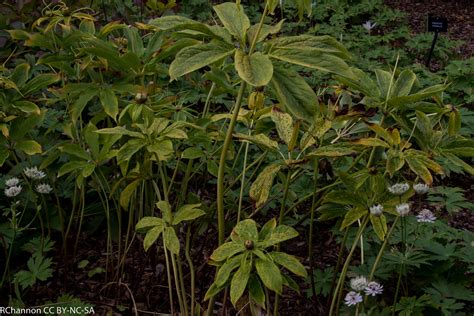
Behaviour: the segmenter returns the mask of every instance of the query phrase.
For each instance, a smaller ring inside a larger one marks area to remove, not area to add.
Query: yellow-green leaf
[[[277,108],[273,106],[271,113],[271,118],[275,125],[279,136],[288,146],[292,140],[293,128],[293,121],[292,117],[288,114],[283,112]]]
[[[269,58],[265,55],[259,52],[254,53],[250,56],[248,55],[240,49],[237,49],[235,53],[235,67],[240,77],[249,84],[253,86],[264,86],[268,84],[271,79],[273,75],[273,67],[272,63]]]
[[[225,243],[214,250],[210,258],[214,261],[218,262],[221,261],[225,260],[239,252],[241,252],[245,250],[244,244],[241,242],[237,242],[231,241],[233,242],[229,242]]]
[[[374,147],[379,146],[387,148],[390,147],[386,142],[380,139],[376,138],[360,138],[362,139],[353,140],[352,143],[355,144]]]
[[[368,210],[364,208],[358,207],[354,207],[349,210],[346,214],[341,225],[341,230],[349,226],[368,213]]]
[[[280,294],[281,294],[282,290],[282,286],[283,282],[280,270],[278,268],[274,263],[269,260],[264,260],[260,258],[256,260],[255,265],[258,275],[266,287]]]
[[[180,248],[180,243],[175,231],[176,230],[172,227],[165,227],[164,229],[163,236],[164,246],[171,252],[177,255],[179,254]]]
[[[242,6],[232,2],[227,2],[220,4],[213,7],[217,15],[223,24],[226,29],[234,36],[244,42],[245,37],[247,29],[250,27],[250,23],[249,19],[246,15]]]
[[[119,201],[122,208],[127,209],[132,195],[135,191],[141,182],[141,179],[136,179],[125,187],[125,189],[121,192]]]
[[[385,216],[383,214],[379,216],[370,215],[370,218],[374,231],[379,238],[379,239],[383,241],[387,232],[387,225]]]
[[[33,140],[24,140],[16,143],[15,148],[22,151],[28,155],[31,155],[38,154],[42,153],[42,148],[40,144]]]
[[[249,192],[250,197],[256,202],[256,206],[258,207],[262,205],[267,201],[274,179],[276,175],[282,167],[281,165],[271,164],[264,169],[258,176],[252,185]]]
[[[243,294],[247,285],[248,279],[249,279],[252,265],[252,261],[244,259],[241,263],[239,268],[234,275],[232,279],[230,289],[230,294],[231,302],[235,307],[238,300]]]
[[[145,251],[147,251],[158,238],[162,232],[164,228],[164,226],[160,226],[158,225],[149,230],[145,236],[143,244]]]
[[[293,256],[283,252],[279,252],[275,251],[270,253],[271,256],[276,263],[283,266],[284,267],[295,274],[301,277],[305,277],[307,276],[307,272],[303,265]]]

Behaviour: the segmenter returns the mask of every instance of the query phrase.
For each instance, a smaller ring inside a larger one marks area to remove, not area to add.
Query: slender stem
[[[185,254],[186,259],[188,263],[190,273],[191,291],[191,316],[195,316],[195,303],[194,305],[195,299],[195,274],[193,262],[192,262],[190,254],[191,234],[191,225],[189,225],[187,231],[186,235]]]
[[[218,245],[223,244],[225,239],[225,223],[224,200],[224,187],[225,165],[227,153],[229,147],[232,140],[232,135],[237,119],[240,109],[246,85],[245,81],[242,81],[240,87],[235,104],[234,110],[225,138],[220,157],[219,163],[217,185],[217,204],[218,226]]]
[[[337,315],[337,313],[334,313],[334,309],[339,307],[336,305],[336,301],[339,301],[340,293],[342,293],[342,286],[345,279],[348,268],[353,254],[357,246],[358,241],[364,230],[369,220],[369,216],[365,216],[364,220],[357,233],[350,251],[347,257],[337,284],[334,293],[331,304],[329,315]]]
[[[166,247],[163,246],[164,253],[165,255],[165,259],[167,274],[168,287],[169,291],[170,303],[171,315],[175,315],[174,310],[173,296],[171,276],[169,260]]]
[[[316,289],[314,277],[314,261],[313,250],[314,220],[316,205],[316,201],[317,181],[319,172],[318,167],[318,163],[319,163],[318,159],[314,159],[314,190],[312,199],[310,221],[309,236],[308,249],[310,268],[309,274],[311,279],[312,297],[318,299],[315,288]]]
[[[379,263],[381,259],[386,246],[388,243],[388,241],[398,221],[399,217],[396,217],[388,233],[385,237],[385,239],[383,243],[375,260],[370,273],[369,276],[369,281],[372,281]]]
[[[397,282],[396,290],[395,293],[394,300],[392,308],[392,316],[396,315],[395,314],[395,306],[397,302],[401,281],[403,269],[403,262],[400,266],[399,274]]]
[[[336,287],[337,273],[342,263],[342,258],[344,253],[345,247],[346,242],[348,237],[349,228],[346,228],[344,234],[339,251],[338,255],[338,259],[335,267],[333,271],[333,275],[331,283],[331,287],[329,293],[333,293],[334,291],[335,285]],[[328,296],[328,300],[326,306],[330,304],[331,296]]]

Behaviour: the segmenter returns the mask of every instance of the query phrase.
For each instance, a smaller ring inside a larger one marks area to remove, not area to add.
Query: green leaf
[[[217,15],[225,27],[229,32],[231,34],[237,38],[243,43],[244,41],[247,29],[250,27],[250,23],[249,19],[245,13],[242,6],[232,2],[226,2],[221,4],[220,4],[213,7]]]
[[[385,216],[383,214],[379,216],[370,215],[370,220],[372,224],[374,231],[379,238],[379,239],[383,241],[387,232],[387,225]]]
[[[364,208],[360,207],[352,207],[346,214],[341,225],[341,230],[349,226],[364,216],[368,214],[368,210]]]
[[[158,238],[163,231],[164,227],[163,225],[156,225],[156,226],[152,228],[146,233],[143,244],[145,252],[146,251],[147,251]]]
[[[393,149],[389,149],[387,152],[387,161],[386,166],[388,173],[389,171],[390,176],[394,176],[395,172],[401,169],[405,163],[405,160],[404,155],[402,151]]]
[[[82,161],[71,161],[62,165],[58,172],[58,177],[60,177],[65,174],[69,173],[75,170],[82,168],[86,165],[86,163]]]
[[[263,24],[258,35],[257,42],[256,40],[257,43],[263,41],[268,35],[279,33],[283,24],[284,20],[281,20],[280,22],[274,25],[271,25]],[[254,40],[257,31],[259,27],[259,24],[254,24],[248,29],[247,33],[248,39],[248,43],[251,44]]]
[[[225,260],[230,257],[236,254],[245,250],[244,244],[241,242],[237,242],[231,241],[233,242],[229,242],[225,243],[214,250],[210,257],[212,260],[217,262]]]
[[[305,35],[297,35],[299,36],[280,37],[275,39],[271,41],[271,44],[274,49],[299,49],[301,50],[310,49],[323,53],[334,55],[343,58],[347,59],[352,58],[350,54],[343,44],[341,43],[333,37],[325,35],[321,36]]]
[[[239,268],[234,275],[231,282],[230,291],[230,298],[233,305],[236,306],[237,301],[243,294],[247,285],[251,270],[252,266],[252,260],[247,260],[245,257]]]
[[[162,213],[163,220],[167,223],[170,224],[172,223],[172,213],[170,204],[166,201],[164,200],[162,200],[158,202],[157,201],[156,206]]]
[[[290,63],[309,68],[332,73],[344,76],[351,76],[352,74],[349,66],[339,57],[330,54],[322,53],[321,50],[304,47],[298,48],[281,48],[273,50],[269,53],[269,57]]]
[[[273,67],[272,63],[269,58],[265,55],[259,52],[254,53],[250,56],[245,53],[240,49],[237,49],[235,53],[235,67],[240,77],[241,78],[248,83],[253,86],[264,86],[268,84],[271,79],[273,75]]]
[[[109,116],[115,121],[118,113],[118,101],[116,96],[113,90],[109,88],[104,88],[106,89],[101,89],[99,95],[100,101],[104,109],[105,113]]]
[[[59,149],[63,152],[76,157],[87,161],[91,159],[90,155],[80,146],[76,144],[66,144],[59,147]]]
[[[76,122],[81,115],[85,107],[93,97],[94,97],[98,94],[98,90],[91,87],[91,89],[85,91],[79,95],[77,99],[72,105],[70,109],[71,113],[71,117],[74,122]]]
[[[264,169],[258,176],[251,186],[249,193],[250,197],[256,202],[256,206],[258,207],[262,205],[267,201],[274,179],[276,175],[283,166],[276,164],[271,164]]]
[[[404,106],[408,104],[423,100],[436,95],[440,93],[446,89],[446,85],[435,85],[419,91],[413,94],[404,96],[395,96],[390,98],[388,102],[390,106],[395,107],[399,107]]]
[[[30,94],[34,92],[41,92],[41,90],[54,83],[60,80],[60,75],[58,74],[39,74],[25,84],[21,89],[22,95],[26,95]]]
[[[130,136],[136,138],[145,139],[144,135],[138,132],[131,131],[126,128],[123,126],[116,126],[112,128],[105,128],[98,130],[96,130],[96,133],[102,134],[121,135],[125,135]]]
[[[121,192],[119,200],[120,204],[120,205],[123,209],[127,210],[132,195],[138,187],[142,181],[142,179],[136,179],[125,187],[125,189]]]
[[[249,135],[238,133],[237,133],[233,135],[235,136],[233,137],[249,141],[257,145],[260,145],[267,149],[276,150],[278,150],[278,144],[276,141],[272,140],[267,136],[263,134]]]
[[[214,282],[217,286],[221,286],[225,285],[225,284],[229,278],[230,275],[233,270],[238,267],[241,262],[244,255],[245,254],[241,254],[231,258],[224,263],[218,270],[218,271],[214,280]]]
[[[259,242],[259,245],[264,248],[266,248],[282,242],[296,237],[297,235],[298,237],[298,232],[293,228],[289,226],[283,225],[279,225],[271,231],[271,232],[263,241]]]
[[[16,66],[10,78],[16,85],[16,86],[21,88],[25,83],[28,79],[30,67],[31,66],[27,63],[21,63]]]
[[[3,165],[8,157],[9,157],[9,150],[4,148],[0,148],[0,167],[3,166]]]
[[[277,264],[281,265],[290,271],[299,276],[303,277],[307,277],[307,274],[306,270],[302,264],[293,256],[283,252],[279,252],[275,251],[270,253],[270,255]]]
[[[128,163],[131,159],[133,155],[146,145],[145,141],[141,139],[131,139],[121,147],[117,153],[117,161],[119,164],[124,162]]]
[[[274,71],[273,76],[270,82],[270,87],[274,92],[286,112],[289,112],[299,119],[312,122],[318,111],[318,102],[317,97],[313,90],[299,74],[292,70],[274,66]]]
[[[382,140],[377,138],[362,138],[360,139],[359,139],[351,141],[351,143],[359,145],[374,147],[380,146],[381,147],[389,148],[391,146]]]
[[[42,152],[42,148],[40,144],[33,140],[23,140],[16,143],[15,148],[16,149],[23,151],[24,153],[28,155],[41,154]]]
[[[416,79],[416,75],[410,70],[406,69],[401,72],[396,81],[392,89],[392,91],[391,95],[394,96],[408,96]]]
[[[173,156],[174,153],[173,144],[171,140],[165,140],[161,141],[158,141],[146,147],[148,151],[157,155],[159,160],[161,161],[165,161],[169,159]]]
[[[321,157],[336,157],[350,155],[351,155],[357,152],[352,148],[346,145],[342,144],[336,144],[334,145],[328,145],[320,147],[306,155],[307,156],[312,157],[310,156]]]
[[[392,80],[392,74],[389,72],[380,69],[376,69],[375,72],[377,80],[378,87],[380,91],[380,96],[385,100],[387,97],[388,92],[390,88],[391,82],[393,85]]]
[[[278,268],[274,263],[269,260],[265,260],[258,258],[255,262],[255,266],[258,274],[264,285],[271,290],[275,291],[277,293],[281,294],[282,290],[282,286],[283,282],[280,270]]]
[[[25,100],[21,101],[15,101],[13,105],[16,108],[23,112],[28,114],[33,113],[39,115],[40,115],[40,109],[35,103],[28,101],[23,101]]]
[[[424,162],[420,157],[412,155],[405,155],[405,159],[407,163],[411,170],[421,178],[426,184],[431,185],[433,181],[432,175],[431,174]]]
[[[156,226],[164,226],[164,222],[163,219],[157,217],[147,216],[145,217],[144,217],[136,224],[135,229],[138,231],[147,231],[152,228]]]
[[[187,159],[191,160],[200,158],[205,156],[204,152],[199,148],[191,147],[189,147],[182,152],[181,157],[183,159]]]
[[[137,28],[133,27],[129,27],[125,29],[124,30],[124,34],[127,38],[127,42],[128,50],[134,53],[137,57],[141,58],[142,57],[144,53],[144,49],[143,42],[137,29]]]
[[[176,56],[176,57],[171,64],[169,70],[171,82],[179,77],[209,65],[225,58],[233,53],[235,49],[233,49],[212,43],[200,44],[183,48]]]
[[[293,134],[293,119],[289,114],[282,112],[277,108],[273,106],[271,113],[271,118],[275,125],[279,136],[288,146],[292,140]]]
[[[242,221],[241,221],[236,225],[232,231],[231,236],[232,240],[236,242],[244,242],[248,240],[254,241],[258,241],[258,233],[257,226],[255,221],[251,219],[247,219]]]
[[[205,301],[213,297],[223,290],[226,287],[224,286],[217,286],[214,282],[207,291],[204,298]]]
[[[164,230],[163,237],[164,245],[168,250],[177,255],[179,255],[180,247],[180,243],[175,231],[176,230],[172,227],[165,227]]]
[[[248,287],[249,293],[251,297],[255,302],[256,303],[261,306],[264,307],[265,303],[265,294],[261,284],[258,278],[253,274],[252,273],[248,281]]]
[[[453,110],[453,111],[449,113],[448,131],[448,135],[451,136],[456,136],[458,133],[461,127],[461,115],[459,111],[455,110]]]
[[[176,212],[176,213],[173,218],[173,222],[172,225],[176,225],[183,221],[187,221],[192,220],[201,216],[205,215],[204,211],[198,208],[202,204],[188,204],[183,206]]]
[[[272,218],[264,224],[259,233],[259,240],[263,240],[266,239],[276,226],[277,223],[275,218]]]

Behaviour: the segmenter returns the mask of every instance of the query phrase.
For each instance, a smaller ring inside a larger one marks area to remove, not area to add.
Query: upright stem
[[[311,209],[309,234],[308,251],[309,256],[310,268],[309,274],[311,279],[312,296],[317,299],[313,268],[314,269],[313,243],[314,218],[316,206],[316,197],[318,173],[318,159],[315,159],[314,164],[314,191],[312,199]]]
[[[337,315],[333,312],[336,307],[337,309],[336,302],[340,300],[338,298],[340,297],[339,293],[342,293],[342,287],[352,256],[357,246],[359,239],[367,224],[369,220],[369,216],[365,216],[365,218],[357,233],[350,251],[347,257],[337,284],[334,293],[331,304],[329,316]]]
[[[279,221],[279,225],[282,225],[284,217],[285,210],[287,198],[288,197],[289,185],[291,181],[291,169],[288,169],[287,176],[284,185],[284,193],[282,202],[280,210]],[[273,314],[274,316],[278,316],[279,294],[275,292],[275,296]],[[278,251],[280,247],[278,243],[277,248]]]
[[[194,305],[195,297],[195,275],[193,262],[192,262],[190,254],[191,234],[191,225],[189,225],[187,231],[186,235],[185,254],[186,260],[187,260],[190,272],[191,292],[191,316],[195,316],[195,303]]]
[[[172,288],[170,266],[167,250],[165,246],[163,246],[164,253],[165,255],[165,259],[167,274],[168,287],[169,291],[171,315],[172,315],[176,314],[174,312],[173,293]]]
[[[218,226],[218,245],[224,244],[225,238],[225,223],[224,200],[224,187],[225,165],[227,153],[229,147],[232,140],[232,136],[234,128],[238,118],[238,114],[240,110],[244,92],[246,87],[245,81],[242,81],[240,87],[237,97],[235,105],[233,114],[227,130],[219,162],[217,185],[217,204]]]

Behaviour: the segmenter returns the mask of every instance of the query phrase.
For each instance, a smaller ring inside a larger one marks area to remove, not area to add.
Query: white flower
[[[363,276],[357,276],[359,277],[352,278],[350,281],[350,286],[353,290],[358,291],[364,290],[368,283],[367,279]]]
[[[373,23],[369,20],[367,21],[363,24],[362,25],[366,30],[370,32],[376,25],[376,23]]]
[[[436,220],[436,218],[432,212],[428,209],[424,209],[420,211],[420,213],[416,216],[417,218],[417,222],[432,223]]]
[[[413,186],[413,188],[417,194],[426,194],[429,190],[429,186],[426,184],[422,183],[418,183]]]
[[[407,216],[410,211],[410,205],[407,203],[403,203],[396,206],[396,210],[401,217]]]
[[[51,192],[52,191],[52,187],[48,184],[42,183],[43,184],[38,184],[36,187],[36,191],[39,193],[43,194],[47,194]]]
[[[25,175],[29,178],[38,180],[43,178],[47,175],[42,171],[38,170],[36,166],[35,167],[29,168],[25,168],[24,171]]]
[[[9,187],[17,186],[19,184],[20,180],[18,178],[14,177],[12,178],[11,178],[5,181],[6,186]]]
[[[409,184],[407,183],[398,183],[389,187],[388,190],[393,194],[397,195],[401,195],[408,191],[409,187]]]
[[[374,206],[370,207],[370,211],[371,215],[376,216],[380,216],[382,213],[384,209],[382,205],[378,204],[376,205],[372,205]]]
[[[358,293],[354,291],[350,291],[352,292],[347,293],[344,300],[345,300],[345,304],[348,306],[352,306],[357,305],[357,304],[362,302],[363,300],[362,296]]]
[[[14,197],[18,195],[22,190],[22,187],[20,186],[14,186],[6,188],[4,192],[7,197]]]
[[[377,282],[372,281],[371,283],[370,281],[364,290],[367,295],[371,296],[375,296],[379,294],[382,294],[383,290],[383,286]]]

